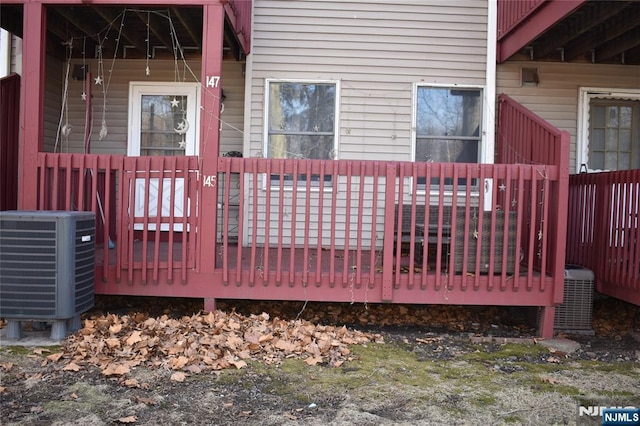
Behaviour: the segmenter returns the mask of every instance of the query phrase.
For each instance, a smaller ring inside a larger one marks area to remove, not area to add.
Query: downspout
[[[495,161],[495,139],[496,107],[496,77],[497,43],[497,0],[488,0],[487,20],[487,36],[486,69],[484,100],[484,109],[483,120],[484,138],[481,150],[481,163],[488,164],[493,164]],[[492,196],[485,197],[484,210],[492,210]],[[486,180],[484,189],[488,195],[492,194],[492,180]]]
[[[245,92],[244,115],[243,152],[244,157],[252,157],[251,145],[252,125],[251,119],[252,117],[252,99],[253,71],[253,43],[251,46],[250,51],[245,58]],[[240,211],[238,214],[243,216],[242,221],[243,225],[242,234],[242,241],[237,241],[240,246],[248,243],[249,228],[249,224],[248,216],[249,208],[245,207],[244,211]],[[255,26],[253,21],[256,1],[253,1],[251,12],[251,29],[250,38],[252,44],[254,40],[254,30]],[[244,191],[243,198],[243,205],[251,207],[250,191]],[[248,188],[248,179],[245,182],[245,188]],[[265,100],[267,95],[265,92],[264,98]],[[262,84],[263,90],[266,85]]]

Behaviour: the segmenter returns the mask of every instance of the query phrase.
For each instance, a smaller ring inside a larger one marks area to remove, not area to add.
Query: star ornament
[[[179,101],[174,97],[172,101],[170,103],[172,108],[177,108],[179,105]]]
[[[103,78],[100,76],[98,76],[94,78],[95,84],[98,85],[102,85],[103,81]]]
[[[85,93],[84,91],[81,95],[82,100],[85,101],[86,101],[87,97],[86,91]]]

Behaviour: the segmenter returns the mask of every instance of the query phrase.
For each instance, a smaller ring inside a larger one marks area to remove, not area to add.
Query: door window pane
[[[626,170],[640,167],[640,102],[614,99],[595,99],[590,102],[589,145],[589,168],[596,170]]]
[[[189,124],[186,118],[187,104],[187,96],[155,95],[142,95],[141,104],[140,155],[151,155],[173,156],[185,154],[185,137]]]

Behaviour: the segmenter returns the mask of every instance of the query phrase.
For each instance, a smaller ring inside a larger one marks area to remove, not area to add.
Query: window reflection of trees
[[[185,113],[187,106],[187,96],[159,95],[143,95],[141,102],[141,155],[163,155],[167,156],[178,155],[184,155],[185,151],[184,147],[180,147],[180,142],[184,137],[177,133],[175,129],[179,127],[180,123],[185,117]]]
[[[334,122],[336,89],[334,84],[326,83],[270,83],[269,134],[268,153],[271,158],[291,158],[330,159],[334,144]]]
[[[480,90],[474,89],[459,89],[424,87],[418,88],[417,113],[416,161],[441,162],[477,162],[480,138],[480,127],[482,112],[482,106]]]

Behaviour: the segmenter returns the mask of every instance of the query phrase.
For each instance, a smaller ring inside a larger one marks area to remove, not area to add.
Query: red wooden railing
[[[499,40],[519,24],[522,22],[539,7],[543,4],[545,0],[500,0],[498,3],[498,16],[497,20],[498,38]]]
[[[119,283],[122,279],[133,284],[135,271],[140,274],[142,283],[158,282],[161,270],[169,283],[176,279],[186,283],[188,270],[195,267],[196,233],[197,219],[198,163],[196,157],[127,157],[115,155],[96,155],[40,153],[38,157],[38,210],[65,210],[94,211],[96,216],[96,251],[97,273],[104,282],[108,281],[111,275]]]
[[[595,276],[597,289],[603,293],[640,306],[640,237],[638,229],[638,213],[640,209],[640,170],[581,174],[570,176],[569,211],[569,224],[567,242],[567,261],[581,265],[592,270]]]
[[[219,298],[418,303],[544,306],[542,335],[553,335],[553,305],[562,301],[568,174],[568,135],[551,128],[507,97],[501,97],[499,142],[501,162],[518,164],[477,164],[245,158],[218,158],[218,175],[200,179],[197,157],[126,157],[120,156],[40,153],[38,157],[38,195],[39,209],[92,210],[103,224],[98,236],[96,293]],[[200,211],[204,187],[218,198],[218,211]],[[213,221],[218,213],[218,236],[197,233],[203,220]],[[204,239],[215,239],[215,253],[197,250]],[[130,284],[124,288],[117,284],[124,281]],[[109,232],[115,221],[115,236]],[[187,285],[171,286],[177,280]]]
[[[506,95],[502,94],[498,96],[499,110],[497,142],[498,162],[513,164],[523,163],[530,164],[553,164],[559,167],[559,177],[557,181],[552,183],[550,188],[553,208],[547,212],[550,216],[549,231],[554,235],[558,235],[557,244],[554,248],[549,259],[553,264],[548,265],[553,271],[554,276],[562,276],[564,268],[566,224],[568,185],[568,177],[570,136],[568,132],[559,130],[548,123]],[[540,206],[538,210],[538,215],[547,216],[543,211],[544,207]]]
[[[486,165],[474,164],[221,158],[219,162],[221,194],[232,194],[231,177],[236,175],[240,193],[248,196],[239,198],[239,224],[231,223],[233,216],[227,197],[223,197],[221,213],[222,229],[238,228],[237,238],[230,239],[223,231],[217,264],[224,285],[233,288],[242,286],[271,287],[269,299],[300,288],[324,289],[324,300],[357,294],[330,290],[336,288],[358,291],[358,299],[368,290],[367,300],[413,303],[552,304],[554,291],[550,256],[558,243],[556,234],[551,233],[557,213],[550,201],[555,199],[554,184],[560,179],[558,166],[534,165]],[[431,182],[426,191],[424,182]],[[493,206],[484,212],[484,205]]]
[[[18,201],[18,165],[19,125],[20,86],[21,78],[18,74],[14,74],[0,79],[0,120],[0,210],[13,210],[17,209]]]

